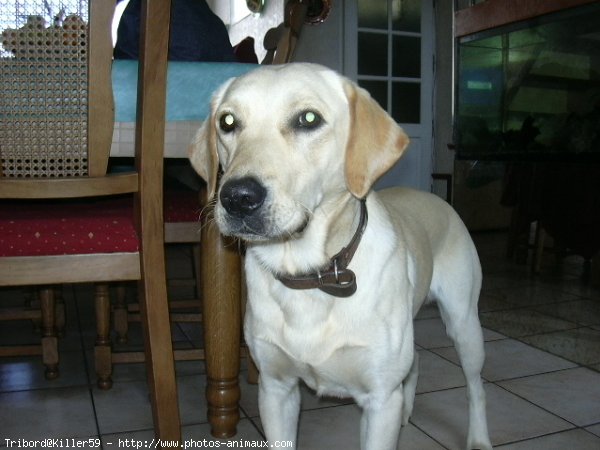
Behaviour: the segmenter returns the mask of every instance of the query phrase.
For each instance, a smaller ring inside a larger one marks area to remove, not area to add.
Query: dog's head
[[[223,171],[214,215],[222,233],[251,241],[280,239],[292,236],[305,228],[313,212],[323,201],[348,191],[357,198],[365,197],[375,181],[394,165],[408,145],[408,136],[366,91],[347,79],[326,68],[310,64],[291,64],[280,66],[265,66],[226,83],[213,95],[211,113],[196,135],[190,147],[190,159],[194,169],[208,182],[208,198],[214,198],[219,164]]]

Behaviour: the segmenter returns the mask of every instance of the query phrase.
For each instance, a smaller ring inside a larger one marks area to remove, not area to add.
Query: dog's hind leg
[[[469,424],[467,442],[467,449],[491,449],[486,418],[486,405],[485,394],[481,377],[481,372],[485,358],[482,333],[477,315],[475,311],[455,323],[451,320],[445,320],[449,336],[453,339],[461,364],[466,381],[469,407]]]
[[[412,414],[419,371],[419,354],[415,349],[413,361],[410,371],[403,383],[403,393],[402,424],[403,426],[407,425]]]
[[[454,342],[466,380],[469,409],[469,425],[467,441],[467,449],[492,449],[487,427],[485,394],[481,377],[485,356],[483,335],[478,316],[477,302],[479,297],[481,282],[481,271],[476,256],[473,264],[457,265],[455,261],[447,261],[454,266],[440,264],[434,271],[432,286],[432,290],[438,301],[441,316],[446,328],[447,334]],[[468,244],[464,250],[469,252]],[[462,261],[470,260],[465,257]]]
[[[454,342],[466,380],[469,409],[469,425],[467,443],[467,449],[492,449],[487,428],[485,394],[481,377],[481,371],[483,367],[485,357],[483,336],[477,313],[476,301],[467,311],[460,311],[460,308],[453,308],[458,304],[454,301],[449,303],[443,301],[439,303],[441,316],[446,326],[447,334]],[[450,305],[450,309],[445,308]]]

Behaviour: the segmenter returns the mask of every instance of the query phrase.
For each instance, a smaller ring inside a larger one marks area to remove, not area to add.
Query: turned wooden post
[[[127,289],[125,283],[119,283],[116,287],[115,303],[113,311],[113,323],[117,336],[117,342],[123,344],[128,342],[128,316],[127,293]]]
[[[210,209],[203,221],[201,241],[202,245],[201,259],[203,294],[203,314],[207,379],[206,393],[208,405],[208,417],[212,435],[218,438],[234,437],[239,419],[239,407],[240,391],[238,378],[240,367],[241,304],[240,295],[240,281],[241,265],[237,242],[221,236],[215,223]]]
[[[96,322],[95,363],[97,379],[97,384],[100,389],[106,390],[112,387],[112,354],[110,335],[110,302],[109,289],[107,283],[96,283],[94,297],[95,304]]]
[[[39,296],[42,319],[41,325],[42,337],[42,350],[43,362],[45,366],[45,376],[49,381],[57,378],[59,374],[58,364],[59,360],[56,328],[55,319],[56,321],[54,291],[52,287],[46,287],[39,290]]]

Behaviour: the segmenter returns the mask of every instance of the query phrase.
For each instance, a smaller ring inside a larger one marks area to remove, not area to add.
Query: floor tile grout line
[[[585,431],[593,436],[593,433],[591,433],[581,427],[576,426],[573,428],[565,429],[543,434],[537,436],[533,436],[518,440],[514,440],[497,444],[497,446],[503,446],[524,443],[531,441],[535,441],[541,438],[547,437],[549,436],[558,435],[562,433],[569,432],[577,430],[581,430]]]
[[[449,448],[433,436],[431,435],[425,430],[420,427],[415,423],[413,422],[411,417],[409,417],[409,423],[418,430],[426,436],[433,440],[435,442],[441,447],[446,450],[450,450]]]
[[[263,440],[266,440],[266,437],[257,422],[255,422],[255,419],[259,419],[259,416],[251,417],[244,408],[240,405],[239,407],[241,412],[244,414],[246,420],[248,420],[251,424],[253,428],[257,431]]]
[[[553,316],[540,311],[533,309],[540,306],[551,305],[555,305],[558,303],[544,303],[546,304],[535,305],[531,305],[520,307],[516,307],[504,309],[485,311],[480,311],[479,314],[483,314],[487,315],[491,314],[502,313],[513,311],[519,312],[520,311],[531,311],[546,317],[546,318],[557,319],[567,323],[572,324],[574,329],[582,325],[567,319],[560,317]],[[486,329],[490,326],[485,325]],[[565,329],[571,329],[570,327]]]
[[[507,335],[505,330],[501,330],[487,324],[482,327],[498,333],[503,334],[507,337],[513,339],[527,338],[536,336],[540,336],[547,335],[555,333],[569,331],[573,331],[578,329],[587,328],[594,329],[588,326],[576,326],[568,328],[562,328],[551,330],[546,331],[542,331],[538,333],[525,334],[517,336],[513,336]]]
[[[504,391],[508,393],[517,397],[526,402],[563,421],[571,425],[575,428],[579,428],[580,426],[565,418],[556,413],[551,411],[544,407],[530,400],[525,397],[506,388],[495,382],[491,384],[493,384]],[[567,431],[566,429],[561,431]]]
[[[588,327],[579,327],[579,328],[563,330],[557,330],[550,332],[530,335],[512,338],[522,343],[530,346],[536,349],[557,357],[561,358],[576,365],[584,367],[594,371],[599,372],[600,370],[590,367],[600,363],[600,361],[596,363],[583,363],[553,352],[551,350],[536,346],[528,342],[522,340],[521,338],[532,337],[537,336],[541,336],[568,331],[572,331],[576,329],[585,328],[590,328]],[[593,330],[592,328],[589,329]]]
[[[586,368],[582,366],[575,363],[573,363],[577,365],[574,367],[570,367],[553,370],[546,371],[537,373],[524,375],[511,378],[505,378],[496,380],[492,380],[486,379],[487,382],[495,384],[511,381],[521,380],[538,376],[554,374],[567,371],[577,369]]]
[[[482,379],[486,382],[492,383],[515,380],[532,376],[554,373],[566,370],[573,369],[586,366],[581,364],[553,354],[545,350],[541,350],[525,342],[521,342],[514,338],[507,337],[506,339],[501,339],[485,342],[487,343],[511,340],[524,344],[531,348],[542,352],[551,354],[551,355],[562,359],[575,365],[575,367],[571,367],[545,371],[527,375],[518,376],[511,378],[505,378],[497,380],[493,380],[486,378],[482,375]],[[422,349],[437,356],[459,368],[462,370],[462,366],[443,355],[435,352],[436,349],[441,349],[454,348],[452,345],[447,347],[442,347],[430,349]],[[437,392],[442,390],[437,390],[435,391],[427,391],[430,392]],[[424,391],[419,393],[425,393]]]

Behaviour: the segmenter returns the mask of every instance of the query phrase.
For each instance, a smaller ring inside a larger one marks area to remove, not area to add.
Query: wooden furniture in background
[[[65,283],[96,282],[96,306],[99,311],[108,308],[107,283],[118,280],[139,280],[141,306],[149,386],[156,437],[165,440],[180,440],[181,436],[170,328],[167,304],[164,260],[162,192],[167,50],[169,31],[170,1],[147,0],[143,2],[142,39],[138,93],[138,118],[136,130],[136,167],[134,172],[112,175],[106,175],[112,132],[112,93],[110,79],[112,52],[110,25],[115,3],[110,0],[89,1],[89,27],[77,1],[62,23],[47,27],[34,17],[28,27],[3,33],[3,48],[12,50],[13,56],[0,60],[3,97],[0,136],[2,167],[0,190],[4,219],[19,210],[26,210],[25,219],[30,221],[39,207],[38,223],[50,212],[64,207],[72,221],[106,218],[104,225],[111,228],[119,221],[118,231],[133,237],[134,245],[123,248],[117,244],[112,252],[104,249],[29,252],[26,239],[12,241],[8,248],[3,238],[0,261],[0,286],[49,286]],[[44,359],[50,379],[58,374],[58,357],[54,318],[53,288],[41,289]],[[113,215],[119,208],[120,198],[113,204],[112,196],[134,196],[135,215]],[[102,361],[108,344],[100,334],[96,346],[96,361]],[[25,33],[34,39],[18,40],[19,33]],[[100,363],[100,385],[108,381],[102,379]],[[57,40],[50,39],[57,33],[61,34]],[[56,47],[49,52],[48,42]]]

